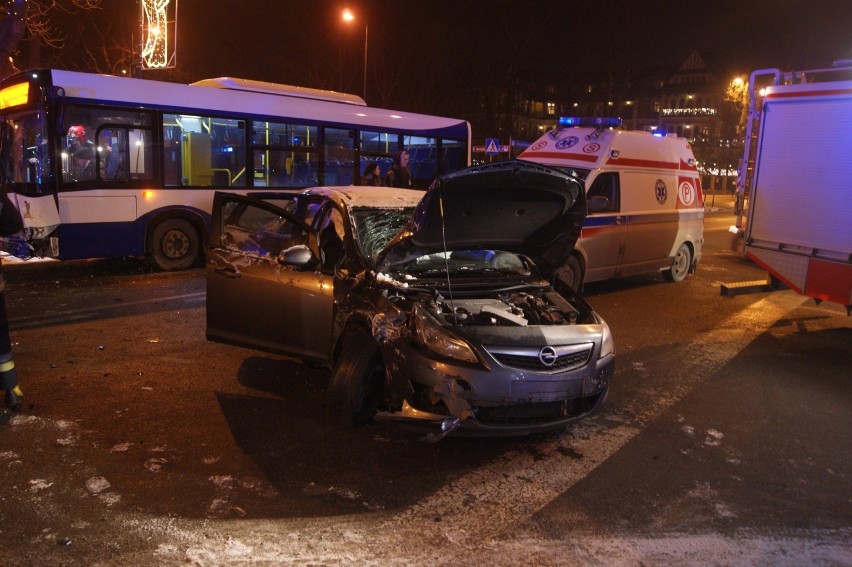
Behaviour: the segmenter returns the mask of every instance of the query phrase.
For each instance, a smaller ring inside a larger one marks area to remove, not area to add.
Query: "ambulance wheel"
[[[671,267],[663,272],[664,277],[671,282],[679,282],[684,280],[689,272],[692,261],[692,255],[689,246],[685,243],[681,244],[676,253]]]
[[[184,219],[172,218],[163,221],[156,225],[151,233],[149,248],[151,262],[156,268],[164,271],[181,270],[190,268],[198,260],[200,241],[198,233],[190,222]]]
[[[568,259],[565,264],[556,270],[555,277],[563,284],[575,291],[581,291],[583,280],[583,270],[580,262],[577,257],[572,255]]]

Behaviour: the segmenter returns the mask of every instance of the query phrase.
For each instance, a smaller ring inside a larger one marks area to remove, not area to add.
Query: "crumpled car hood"
[[[568,259],[578,239],[587,211],[582,182],[561,171],[522,160],[511,160],[473,167],[438,178],[423,197],[408,224],[384,249],[377,258],[380,272],[392,270],[393,266],[415,257],[447,250],[492,249],[522,254],[533,260],[543,275],[548,276]]]

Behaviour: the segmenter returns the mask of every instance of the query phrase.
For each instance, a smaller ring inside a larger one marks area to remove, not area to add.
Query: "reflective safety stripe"
[[[15,365],[14,360],[9,360],[9,361],[1,363],[0,364],[0,373],[3,373],[11,371],[15,368]]]

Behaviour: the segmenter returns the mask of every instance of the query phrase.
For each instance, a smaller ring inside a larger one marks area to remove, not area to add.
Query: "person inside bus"
[[[122,157],[118,142],[120,132],[112,132],[109,130],[103,130],[100,134],[100,142],[98,147],[101,148],[100,171],[102,179],[121,179],[126,177],[124,170]]]
[[[380,168],[379,164],[375,161],[369,161],[364,169],[364,173],[361,179],[361,185],[372,186],[381,186],[382,184]]]
[[[394,155],[393,162],[385,178],[384,186],[404,188],[413,188],[412,176],[408,167],[410,156],[408,151],[403,150],[398,152]]]
[[[71,160],[71,175],[73,180],[78,181],[90,180],[95,178],[95,152],[94,143],[86,137],[86,129],[81,125],[74,125],[69,128],[67,136],[67,142],[68,150]]]

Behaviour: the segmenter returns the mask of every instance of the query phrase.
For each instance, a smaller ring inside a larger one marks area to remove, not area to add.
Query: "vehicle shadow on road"
[[[254,462],[274,489],[276,496],[252,503],[254,516],[305,516],[394,510],[411,505],[444,485],[510,450],[518,450],[524,442],[520,440],[447,439],[440,443],[430,444],[420,441],[416,435],[380,423],[357,428],[344,428],[327,423],[323,415],[328,372],[290,361],[256,356],[247,358],[238,372],[239,383],[258,395],[240,395],[218,392],[217,398],[235,441]]]

